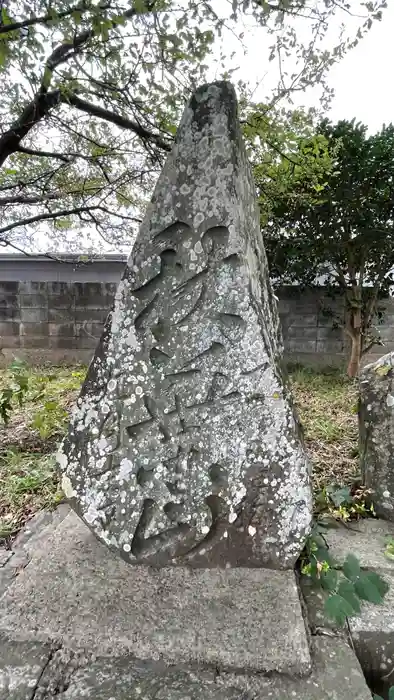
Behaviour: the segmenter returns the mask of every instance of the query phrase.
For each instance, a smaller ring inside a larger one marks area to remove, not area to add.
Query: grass
[[[329,484],[347,485],[351,486],[358,474],[358,445],[357,398],[357,384],[338,371],[332,369],[320,371],[298,367],[291,369],[290,376],[296,405],[304,430],[305,445],[312,462],[312,475],[315,494]]]
[[[33,514],[43,508],[54,508],[62,498],[57,475],[55,471],[53,453],[67,426],[68,412],[77,395],[85,374],[85,368],[79,366],[26,370],[29,388],[22,407],[13,409],[8,426],[0,426],[0,544],[7,544]],[[295,401],[304,429],[306,448],[312,461],[315,494],[328,484],[351,485],[358,472],[357,417],[353,410],[356,400],[356,386],[336,370],[317,371],[294,366],[290,371]],[[0,390],[13,380],[9,371],[0,371]]]
[[[62,499],[53,453],[67,426],[69,410],[78,393],[82,381],[85,375],[85,367],[60,367],[48,369],[43,368],[27,369],[24,373],[28,381],[28,388],[22,407],[14,406],[8,425],[0,425],[0,545],[7,545],[31,516],[42,508],[54,508]],[[0,390],[12,384],[13,376],[9,370],[1,370],[0,375]]]

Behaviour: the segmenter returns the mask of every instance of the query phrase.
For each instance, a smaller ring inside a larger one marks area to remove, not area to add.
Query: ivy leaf
[[[394,686],[391,686],[389,690],[388,699],[389,700],[394,700]]]
[[[352,554],[348,554],[348,555],[343,565],[343,572],[346,577],[350,580],[354,582],[358,579],[361,571],[360,565],[358,559]]]
[[[327,616],[332,619],[338,624],[342,626],[346,620],[347,616],[351,616],[354,614],[354,610],[351,604],[341,596],[337,594],[335,594],[328,597],[325,603],[324,609]]]

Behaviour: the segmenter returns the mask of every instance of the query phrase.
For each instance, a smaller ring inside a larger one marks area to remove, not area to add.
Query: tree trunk
[[[358,376],[362,351],[362,340],[361,329],[358,328],[353,330],[351,337],[351,350],[350,357],[347,369],[347,373],[349,377],[353,378]]]

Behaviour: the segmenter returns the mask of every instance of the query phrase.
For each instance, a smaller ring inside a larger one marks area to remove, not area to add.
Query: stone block
[[[73,310],[75,307],[75,291],[74,286],[70,286],[72,285],[66,287],[64,292],[57,294],[52,294],[48,296],[48,305],[49,309],[68,309]]]
[[[34,295],[39,294],[45,297],[47,296],[47,282],[35,281],[29,281],[21,280],[19,283],[19,293],[25,295]]]
[[[0,321],[19,320],[20,314],[19,300],[17,296],[11,296],[9,297],[0,297]]]
[[[316,639],[313,644],[315,667],[310,677],[301,679],[275,674],[264,676],[260,674],[226,673],[222,669],[202,668],[189,669],[184,666],[167,666],[161,661],[141,661],[129,656],[117,658],[96,658],[88,652],[81,652],[75,658],[65,649],[55,652],[39,683],[37,694],[40,699],[43,691],[46,698],[52,697],[50,689],[55,688],[53,696],[61,700],[80,700],[86,698],[96,700],[183,700],[371,700],[371,696],[356,658],[347,644],[341,641],[337,645],[333,639]],[[61,687],[68,688],[62,692]]]
[[[0,298],[7,297],[5,296],[10,296],[14,297],[18,294],[19,290],[19,281],[0,281]]]
[[[111,291],[108,291],[106,283],[96,282],[87,282],[83,283],[77,282],[75,285],[75,301],[76,307],[89,308],[91,307],[96,308],[100,306],[109,307],[112,305],[114,298],[114,292],[111,285]]]
[[[90,306],[89,309],[76,307],[74,315],[75,321],[78,323],[90,322],[94,322],[103,324],[107,317],[111,309],[111,306],[106,307],[101,307],[95,308]]]
[[[317,318],[316,314],[292,314],[289,320],[289,328],[294,327],[305,328],[309,327],[315,329],[317,326]]]
[[[59,297],[68,295],[73,294],[74,286],[75,282],[48,281],[47,284],[47,289],[49,297],[54,296]]]
[[[97,348],[99,341],[99,339],[91,336],[86,335],[82,335],[78,337],[77,338],[77,347],[83,349],[93,349]]]
[[[1,349],[5,349],[6,348],[11,349],[20,347],[20,339],[19,335],[17,336],[0,336],[0,345]]]
[[[352,522],[351,530],[341,525],[340,527],[327,529],[326,539],[332,553],[339,561],[343,562],[350,551],[359,559],[362,567],[373,569],[388,570],[394,574],[394,561],[389,559],[385,555],[385,549],[388,539],[394,539],[394,524],[381,519],[366,519],[356,522]]]
[[[20,307],[24,309],[37,308],[48,308],[48,298],[46,294],[35,293],[37,294],[19,294],[20,303]]]
[[[317,327],[308,327],[294,326],[290,325],[286,330],[286,334],[289,339],[302,339],[316,341]]]
[[[382,341],[387,342],[394,342],[394,326],[390,325],[385,325],[380,328],[379,329],[379,335]]]
[[[93,337],[94,339],[98,339],[101,337],[103,330],[103,323],[92,322],[90,321],[86,321],[83,323],[77,323],[75,326],[75,333],[77,337],[85,338],[86,337]]]
[[[22,308],[20,313],[21,321],[26,324],[38,324],[44,322],[48,322],[48,311],[47,306],[43,308]]]
[[[52,336],[73,337],[76,335],[75,328],[75,323],[63,323],[59,324],[53,323],[48,324],[49,331],[49,335]]]
[[[75,313],[73,308],[67,307],[68,308],[53,309],[49,307],[48,314],[48,319],[51,324],[60,324],[69,323],[73,324],[75,319]],[[85,315],[86,317],[86,310]]]
[[[71,350],[80,348],[79,340],[75,337],[53,336],[49,336],[48,340],[49,348],[54,349]]]
[[[388,539],[394,539],[394,524],[383,520],[367,519],[352,524],[351,528],[340,527],[327,530],[326,537],[331,554],[341,563],[350,552],[358,558],[362,567],[375,571],[384,578],[389,585],[389,589],[382,604],[376,605],[363,602],[360,616],[349,618],[349,629],[352,641],[365,673],[376,688],[382,682],[382,677],[394,672],[394,561],[385,556],[385,550]],[[392,684],[387,682],[386,687]]]
[[[339,342],[343,345],[343,337],[344,333],[343,329],[339,327],[335,328],[331,325],[326,326],[318,326],[317,331],[317,341],[330,341]]]
[[[41,336],[45,337],[48,336],[48,323],[44,322],[35,322],[37,323],[29,322],[21,322],[19,326],[19,332],[21,336],[34,336],[38,337]]]
[[[3,322],[0,322],[0,337],[19,336],[19,323],[15,321],[7,321]]]
[[[365,366],[360,373],[360,403],[359,416],[360,438],[360,458],[363,477],[366,486],[373,491],[373,500],[377,514],[394,521],[394,353],[388,353],[373,364]]]
[[[285,343],[285,350],[289,353],[295,352],[300,353],[316,353],[316,339],[312,340],[304,340],[301,338],[289,338]]]
[[[130,653],[139,659],[162,660],[171,664],[209,665],[220,668],[258,672],[277,672],[300,675],[309,674],[311,667],[309,648],[294,572],[259,569],[210,569],[130,567],[101,544],[75,514],[71,512],[49,535],[30,550],[32,557],[28,566],[9,587],[0,601],[0,629],[22,630],[26,639],[51,640],[73,649],[88,648],[101,655]]]
[[[33,348],[39,349],[44,348],[48,348],[49,344],[48,336],[32,337],[34,336],[20,336],[20,347],[28,349]]]
[[[51,655],[51,644],[42,644],[32,641],[16,641],[1,633],[0,638],[0,700],[32,700],[35,695],[35,690]]]
[[[317,340],[316,347],[316,352],[320,353],[333,354],[342,353],[344,350],[344,344],[342,340]]]
[[[163,566],[266,566],[292,569],[309,531],[312,515],[310,472],[297,421],[281,379],[282,351],[276,303],[271,293],[253,181],[242,139],[234,89],[224,82],[200,88],[185,110],[173,150],[165,165],[118,290],[113,311],[100,342],[59,459],[71,504],[100,537],[130,563]],[[77,303],[97,306],[97,297],[105,292],[102,285],[76,283]],[[96,341],[89,336],[80,343]]]

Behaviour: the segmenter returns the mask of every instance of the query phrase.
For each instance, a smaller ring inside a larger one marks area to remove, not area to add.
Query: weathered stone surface
[[[98,541],[75,513],[71,512],[45,540],[41,539],[28,566],[10,586],[0,602],[0,628],[45,640],[50,638],[71,648],[91,648],[101,655],[131,653],[142,659],[163,659],[169,663],[211,664],[229,668],[304,674],[310,670],[309,647],[295,580],[294,572],[262,569],[193,569],[186,567],[153,568],[144,566],[130,567]]]
[[[115,304],[90,369],[59,458],[64,489],[74,508],[102,541],[119,552],[128,562],[160,565],[175,564],[291,567],[299,553],[311,521],[311,496],[308,465],[281,369],[282,348],[276,304],[271,291],[253,184],[239,128],[235,94],[230,84],[219,83],[199,88],[185,111],[174,148],[163,170],[115,298]]]
[[[35,691],[41,676],[50,656],[50,646],[34,642],[17,642],[6,637],[0,634],[0,700],[33,700],[35,697]]]
[[[325,533],[325,538],[332,554],[338,562],[344,562],[349,552],[352,552],[358,559],[363,568],[383,570],[387,570],[394,573],[394,560],[386,557],[385,552],[387,544],[390,540],[394,540],[394,524],[380,519],[364,519],[357,522],[351,522],[351,528],[340,525],[335,528],[329,528]]]
[[[311,676],[305,679],[292,679],[274,674],[270,676],[217,673],[213,670],[193,669],[178,666],[168,667],[159,662],[142,662],[128,656],[116,659],[100,658],[80,668],[72,675],[65,691],[56,693],[56,700],[142,700],[216,700],[354,700],[371,700],[371,696],[356,658],[347,644],[335,640],[317,639],[314,645],[315,666]],[[36,700],[43,700],[39,689]],[[55,695],[47,694],[45,700],[49,700]]]
[[[7,700],[78,700],[288,700],[361,700],[371,700],[371,696],[356,658],[347,644],[340,640],[316,638],[313,644],[314,667],[311,675],[302,679],[273,674],[266,676],[259,674],[230,674],[214,668],[167,666],[161,661],[142,661],[128,655],[120,657],[96,657],[90,652],[82,649],[78,655],[65,648],[55,651],[35,685],[28,689],[29,694],[7,695]],[[18,642],[13,642],[13,658],[8,649],[8,657],[11,662],[7,673],[20,676],[20,656],[26,646]],[[40,647],[35,644],[26,647],[31,661],[31,646],[39,653]],[[26,679],[32,683],[31,666],[27,665]],[[42,662],[45,663],[46,647],[42,647]]]
[[[373,491],[373,500],[377,514],[394,522],[394,352],[385,355],[376,362],[368,365],[362,371],[360,377],[360,408],[359,412],[360,428],[361,466],[365,485]]]

